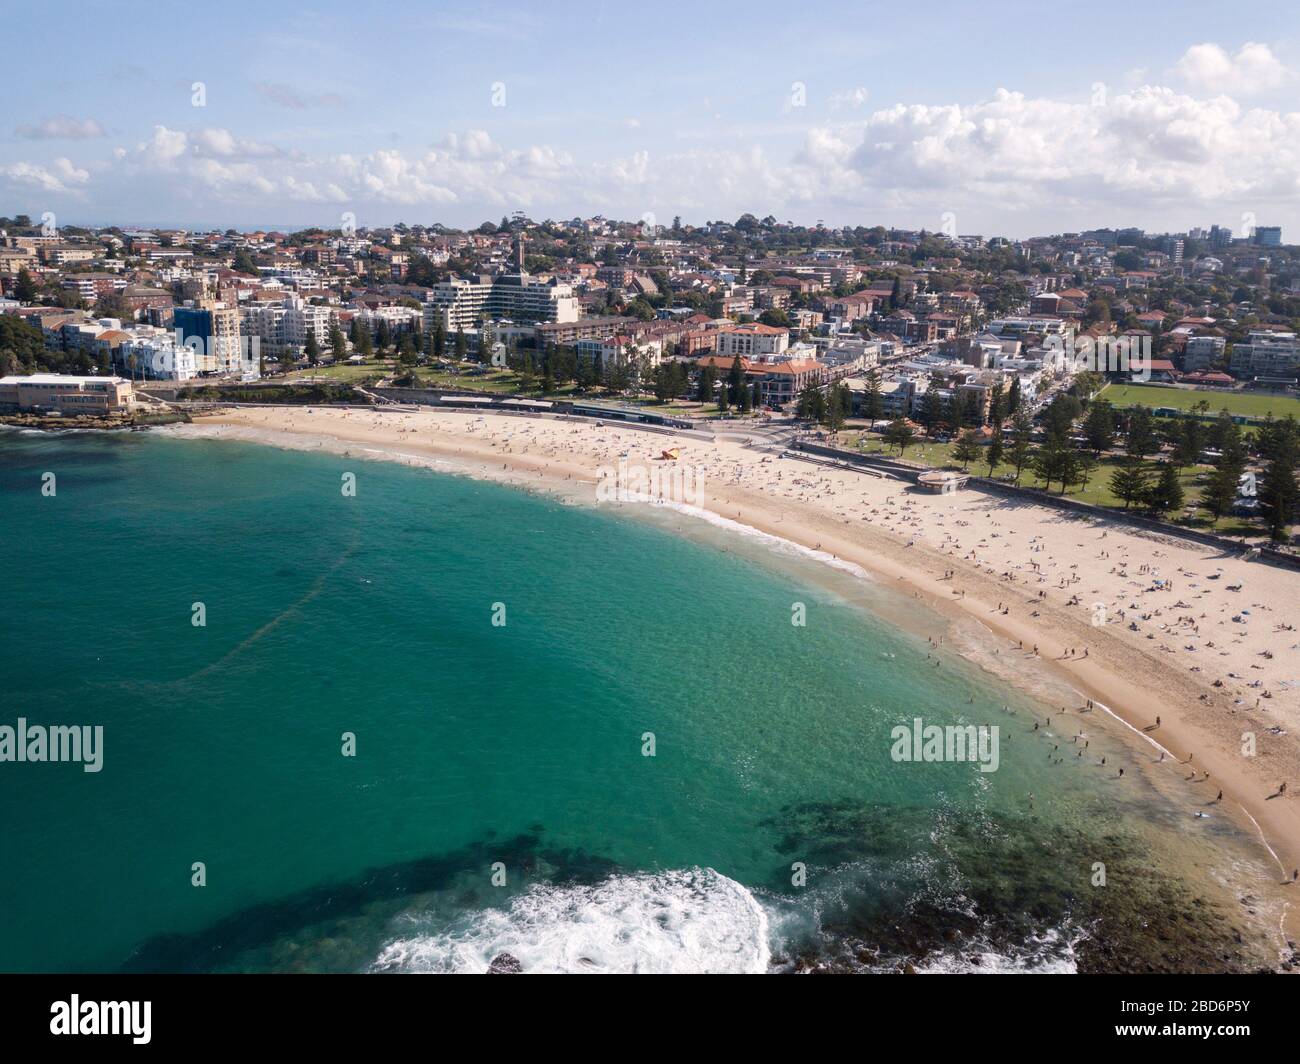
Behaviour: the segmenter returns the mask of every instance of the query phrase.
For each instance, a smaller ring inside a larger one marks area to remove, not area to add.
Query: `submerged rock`
[[[523,970],[521,962],[508,952],[501,952],[490,963],[486,974],[522,974]]]

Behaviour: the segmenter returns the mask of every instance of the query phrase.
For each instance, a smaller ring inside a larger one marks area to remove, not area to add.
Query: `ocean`
[[[1262,934],[1231,909],[1234,891],[1266,874],[1252,843],[1224,820],[1199,820],[1143,776],[1140,753],[1093,718],[1061,715],[925,637],[943,626],[889,589],[713,527],[683,536],[661,515],[635,516],[454,475],[341,456],[143,432],[50,434],[7,431],[0,435],[2,724],[103,726],[100,771],[72,763],[0,762],[0,969],[8,971],[485,971],[492,962],[529,971],[1240,970],[1267,954]],[[917,722],[998,731],[996,772],[971,761],[897,760],[897,729]]]

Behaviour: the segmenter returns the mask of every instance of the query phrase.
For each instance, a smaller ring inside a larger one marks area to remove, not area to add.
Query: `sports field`
[[[1109,384],[1099,395],[1117,408],[1141,405],[1153,408],[1164,407],[1189,410],[1202,401],[1208,403],[1208,411],[1212,416],[1225,408],[1232,414],[1264,418],[1270,413],[1278,419],[1290,414],[1300,418],[1300,399],[1283,395],[1255,392],[1225,392],[1184,389],[1148,384]]]

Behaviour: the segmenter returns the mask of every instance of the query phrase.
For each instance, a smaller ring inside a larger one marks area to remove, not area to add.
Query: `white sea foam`
[[[854,563],[836,557],[829,552],[813,549],[723,516],[709,509],[678,502],[640,498],[632,501],[652,503],[732,532],[755,540],[778,552],[810,559],[848,573],[860,579],[870,581],[872,578],[868,571]]]
[[[371,969],[382,972],[485,972],[493,959],[504,952],[518,959],[525,973],[760,973],[767,970],[770,958],[768,917],[762,906],[743,885],[711,869],[693,868],[654,874],[616,875],[594,886],[535,886],[512,900],[508,908],[475,910],[458,917],[448,926],[395,939],[380,952]]]
[[[947,952],[930,956],[914,967],[918,974],[948,974],[971,973],[1001,974],[1076,974],[1078,969],[1075,947],[1083,936],[1076,932],[1072,936],[1050,928],[1041,935],[1033,936],[1020,947],[1006,952],[1000,952],[991,948],[967,948],[960,953]]]

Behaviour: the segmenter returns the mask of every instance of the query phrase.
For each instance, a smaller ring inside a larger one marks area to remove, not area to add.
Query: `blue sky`
[[[1300,48],[1295,3],[1100,3],[1053,7],[1036,3],[760,3],[739,5],[663,2],[653,5],[450,4],[43,4],[27,47],[6,48],[10,90],[0,132],[0,214],[53,212],[63,222],[254,226],[336,225],[347,211],[361,224],[440,221],[472,225],[519,208],[537,218],[592,214],[698,221],[750,211],[795,221],[940,227],[950,213],[961,231],[1017,236],[1108,224],[1180,229],[1199,224],[1282,224],[1300,239]],[[203,106],[193,106],[195,82],[203,83]]]

